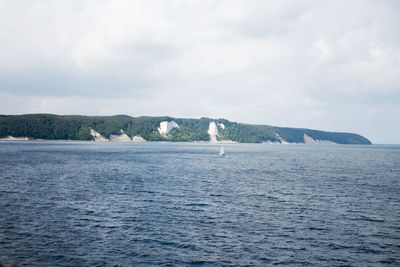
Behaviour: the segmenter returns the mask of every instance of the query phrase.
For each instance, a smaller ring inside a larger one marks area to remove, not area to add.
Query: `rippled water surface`
[[[220,145],[205,144],[157,143],[132,144],[120,143],[71,142],[0,142],[0,261],[8,264],[20,261],[21,265],[60,266],[219,265],[264,265],[369,266],[400,265],[400,146],[266,145],[233,144],[224,145],[226,157],[218,157]]]

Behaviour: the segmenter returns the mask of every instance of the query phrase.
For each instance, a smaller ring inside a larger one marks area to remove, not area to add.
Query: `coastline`
[[[91,136],[94,138],[91,140],[84,140],[62,139],[37,139],[29,137],[15,137],[10,135],[6,137],[0,138],[0,142],[3,141],[10,141],[14,142],[19,141],[35,141],[70,142],[84,142],[107,143],[157,143],[155,142],[164,143],[175,143],[179,142],[184,143],[213,144],[221,145],[228,144],[241,144],[241,142],[230,140],[217,140],[216,136],[212,136],[209,141],[170,141],[166,140],[158,141],[148,141],[139,135],[135,135],[132,139],[121,130],[121,135],[111,135],[110,138],[107,138],[92,129],[91,130]],[[322,140],[314,139],[308,135],[304,134],[304,142],[288,142],[282,139],[281,142],[267,140],[262,142],[256,143],[249,143],[243,142],[243,144],[255,144],[278,145],[341,145],[341,144],[337,143],[327,140]],[[352,144],[355,145],[368,145],[366,144]],[[344,145],[353,145],[351,144],[342,144]]]
[[[0,138],[0,142],[16,142],[20,141],[25,142],[29,141],[38,142],[47,142],[45,141],[54,142],[79,142],[102,143],[136,143],[134,144],[143,143],[183,143],[202,144],[206,144],[210,145],[211,144],[219,145],[242,144],[248,144],[271,145],[342,145],[337,143],[331,142],[326,142],[317,140],[314,142],[305,142],[301,143],[297,142],[290,143],[285,141],[281,142],[276,142],[268,141],[257,143],[243,143],[235,141],[230,140],[212,141],[166,141],[168,140],[162,141],[156,141],[136,140],[132,139],[128,140],[109,140],[105,141],[91,140],[83,140],[61,139],[37,139],[26,137],[14,137],[10,136],[5,138]],[[344,145],[352,145],[350,144],[341,144]],[[358,146],[363,144],[357,144]]]

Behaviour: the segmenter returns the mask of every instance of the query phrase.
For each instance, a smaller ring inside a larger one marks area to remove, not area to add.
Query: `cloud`
[[[67,114],[74,113],[108,115],[125,113],[129,115],[153,115],[225,117],[236,121],[359,132],[375,140],[385,141],[387,134],[376,132],[375,127],[391,132],[399,132],[398,118],[400,87],[400,53],[399,16],[400,6],[397,1],[336,1],[332,2],[310,1],[295,2],[291,1],[175,1],[0,1],[0,72],[1,113],[49,112]],[[28,102],[22,105],[18,99]],[[392,142],[400,140],[393,137]]]

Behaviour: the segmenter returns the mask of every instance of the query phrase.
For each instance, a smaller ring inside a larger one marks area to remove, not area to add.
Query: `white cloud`
[[[400,99],[400,52],[399,17],[400,5],[395,1],[305,1],[301,2],[285,1],[145,1],[22,1],[0,1],[0,72],[1,113],[49,112],[67,114],[71,113],[108,115],[125,113],[129,115],[166,115],[186,117],[194,116],[224,117],[236,121],[359,132],[374,140],[386,141],[384,137],[400,130],[397,122]],[[400,139],[393,137],[387,141],[400,143]],[[384,133],[376,132],[375,127],[386,129]]]

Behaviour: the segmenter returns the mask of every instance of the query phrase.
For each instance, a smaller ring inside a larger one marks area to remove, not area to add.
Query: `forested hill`
[[[349,133],[326,132],[316,130],[270,126],[266,125],[253,125],[233,122],[223,119],[212,119],[208,118],[194,119],[187,119],[167,117],[132,117],[124,115],[110,116],[80,116],[74,115],[64,116],[49,114],[28,114],[26,115],[0,115],[0,138],[25,137],[32,139],[59,140],[99,140],[97,136],[101,136],[102,140],[116,140],[115,137],[123,137],[127,140],[142,138],[147,141],[232,141],[244,143],[260,143],[264,142],[291,143],[327,143],[331,142],[341,144],[372,144],[369,140],[357,134]]]

